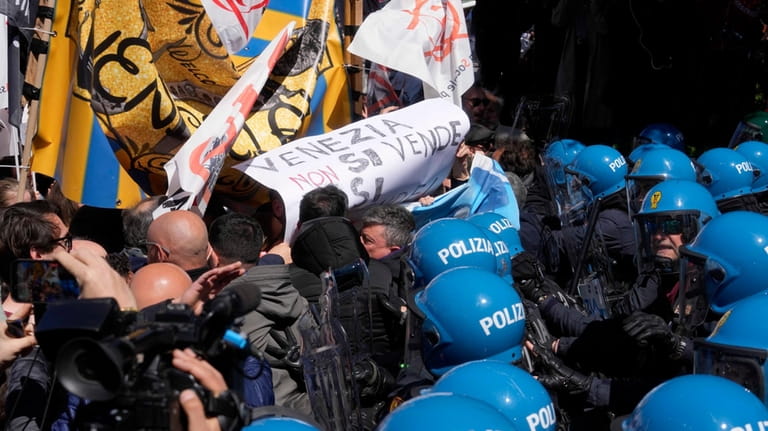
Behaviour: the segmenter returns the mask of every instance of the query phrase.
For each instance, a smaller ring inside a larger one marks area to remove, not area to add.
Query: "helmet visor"
[[[555,209],[558,215],[562,220],[568,212],[581,208],[585,204],[585,199],[581,190],[581,184],[577,181],[575,182],[572,174],[566,172],[560,161],[555,158],[545,157],[543,159],[547,186],[553,199],[555,205]]]
[[[708,266],[711,265],[711,261],[705,256],[692,251],[683,246],[681,249],[679,290],[676,302],[676,310],[679,315],[679,321],[686,334],[691,334],[705,321],[709,308],[706,292],[705,278],[709,270]]]
[[[734,148],[743,142],[754,140],[755,141],[763,141],[764,136],[760,127],[750,123],[743,121],[739,123],[734,132],[729,143],[728,148]]]
[[[561,222],[565,225],[573,226],[583,224],[586,220],[586,214],[588,206],[592,199],[592,193],[584,180],[577,174],[571,171],[566,168],[565,172],[566,184],[565,190],[566,194],[563,210],[560,214]]]
[[[628,207],[630,210],[630,216],[638,213],[642,206],[643,200],[650,189],[655,185],[659,183],[663,179],[639,178],[627,180],[627,188],[626,186]]]
[[[768,352],[764,350],[720,344],[697,338],[694,342],[694,374],[706,374],[724,377],[741,385],[760,398],[764,402],[766,401],[765,382],[765,373],[764,368]]]
[[[659,213],[639,214],[635,217],[635,226],[637,237],[639,264],[638,270],[642,272],[657,269],[667,273],[673,273],[678,271],[680,254],[679,247],[693,239],[699,230],[698,213],[689,212],[657,214]]]

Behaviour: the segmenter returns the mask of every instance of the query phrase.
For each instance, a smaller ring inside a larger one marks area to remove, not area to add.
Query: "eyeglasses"
[[[166,248],[160,244],[152,241],[144,241],[140,244],[143,245],[148,251],[148,247],[151,246],[157,247],[158,249],[162,251],[168,256],[170,256],[171,252]]]
[[[647,232],[654,233],[661,231],[663,233],[667,235],[677,235],[683,233],[683,224],[681,220],[673,219],[666,219],[668,220],[654,221],[647,221],[646,226]]]
[[[485,107],[486,107],[490,104],[490,100],[488,99],[476,98],[472,98],[468,99],[463,99],[470,104],[473,108],[478,106],[481,104]]]
[[[71,252],[73,244],[73,238],[71,233],[67,233],[64,237],[53,239],[50,242],[51,245],[59,245],[64,248],[67,252]]]

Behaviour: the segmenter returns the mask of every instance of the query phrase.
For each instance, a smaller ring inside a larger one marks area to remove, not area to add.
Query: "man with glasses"
[[[469,117],[471,123],[478,123],[482,124],[484,122],[486,110],[491,100],[486,95],[486,90],[482,88],[479,84],[475,84],[462,95],[462,108]]]
[[[51,255],[56,248],[60,247],[69,252],[72,248],[72,237],[67,227],[55,211],[54,207],[48,202],[44,200],[17,203],[3,210],[0,215],[0,277],[6,283],[10,282],[12,264],[14,260],[22,258],[31,259],[52,259]],[[6,312],[14,312],[23,305],[14,302],[10,296],[4,300],[3,306]]]

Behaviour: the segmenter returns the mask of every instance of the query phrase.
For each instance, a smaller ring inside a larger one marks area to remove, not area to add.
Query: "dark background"
[[[505,103],[501,123],[511,125],[515,106],[521,96],[540,94],[567,95],[572,103],[570,126],[565,137],[580,140],[586,144],[605,143],[624,150],[630,147],[632,138],[649,123],[668,122],[683,131],[692,156],[714,146],[726,146],[739,121],[747,114],[766,108],[763,92],[767,85],[766,45],[761,17],[766,15],[763,0],[744,1],[702,0],[530,0],[479,0],[467,13],[470,33],[475,35],[475,52],[480,68],[478,77],[483,86],[504,97]],[[535,43],[524,59],[519,59],[520,33],[535,27]]]

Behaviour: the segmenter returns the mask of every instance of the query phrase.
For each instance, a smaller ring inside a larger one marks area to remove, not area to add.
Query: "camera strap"
[[[244,404],[240,402],[238,396],[230,390],[226,390],[216,397],[209,396],[205,398],[205,411],[208,416],[216,416],[222,431],[238,431],[244,426],[245,410]]]

